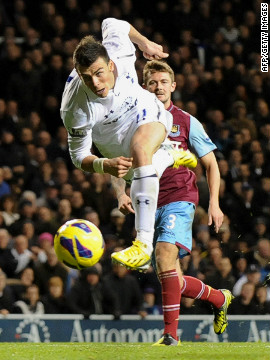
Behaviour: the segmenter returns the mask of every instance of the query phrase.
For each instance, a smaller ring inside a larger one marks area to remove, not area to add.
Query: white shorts
[[[142,109],[140,109],[138,105],[128,112],[128,116],[124,116],[111,124],[104,126],[97,124],[93,127],[92,138],[103,157],[112,158],[120,156],[130,157],[130,145],[132,137],[139,126],[153,122],[161,122],[165,127],[167,134],[168,135],[172,127],[172,115],[164,109],[164,105],[157,99],[155,95],[150,93],[146,95],[153,97],[155,101],[148,101],[151,105]]]

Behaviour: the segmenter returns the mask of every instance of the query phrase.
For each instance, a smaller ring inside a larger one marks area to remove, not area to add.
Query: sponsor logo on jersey
[[[72,128],[68,130],[68,131],[70,135],[70,136],[75,137],[79,137],[81,138],[87,135],[87,130],[85,129],[78,129]]]
[[[180,135],[180,125],[173,124],[171,131],[169,135],[171,137],[176,137]]]

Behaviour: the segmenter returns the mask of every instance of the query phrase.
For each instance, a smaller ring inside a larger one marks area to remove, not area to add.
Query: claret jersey
[[[114,88],[110,90],[108,96],[104,98],[97,97],[80,79],[75,69],[71,73],[67,80],[63,94],[60,113],[68,134],[69,151],[74,165],[80,168],[82,160],[91,154],[92,140],[104,157],[113,158],[119,156],[130,156],[130,142],[134,133],[139,126],[146,123],[156,121],[163,123],[168,133],[171,129],[172,117],[167,115],[163,105],[155,96],[144,89],[139,85],[134,64],[136,59],[135,54],[135,48],[129,38],[130,25],[124,21],[108,18],[102,22],[102,30],[103,44],[107,50],[110,58],[115,64],[117,71],[117,75]]]
[[[185,150],[189,149],[196,154],[199,159],[217,148],[215,145],[207,135],[201,123],[194,117],[172,104],[168,110],[173,116],[173,125],[171,131],[168,136],[174,146]],[[193,171],[180,165],[179,169],[167,168],[164,172],[160,180],[160,188],[158,202],[158,208],[172,202],[181,201],[186,201],[198,205],[198,191],[196,183],[196,177]]]

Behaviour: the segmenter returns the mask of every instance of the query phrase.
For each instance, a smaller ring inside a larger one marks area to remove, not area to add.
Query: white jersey
[[[129,38],[130,25],[124,21],[108,18],[102,24],[103,44],[107,50],[110,58],[114,63],[117,69],[117,75],[114,88],[109,91],[107,97],[101,98],[97,96],[83,83],[74,69],[68,78],[63,94],[60,114],[68,133],[68,141],[71,158],[76,167],[80,167],[83,159],[91,154],[92,140],[103,156],[110,158],[121,156],[130,156],[130,141],[137,128],[143,124],[156,121],[161,122],[165,125],[168,133],[171,129],[172,123],[172,117],[164,108],[163,104],[152,94],[139,85],[135,68],[135,48]]]

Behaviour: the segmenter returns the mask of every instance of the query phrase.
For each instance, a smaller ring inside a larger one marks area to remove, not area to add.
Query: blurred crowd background
[[[222,0],[111,0],[68,0],[46,1],[24,0],[0,0],[0,270],[0,314],[17,313],[80,313],[85,315],[107,313],[118,317],[122,314],[162,314],[160,284],[152,268],[145,274],[127,272],[125,268],[111,265],[110,252],[130,245],[134,237],[134,215],[123,216],[117,209],[117,202],[111,186],[110,176],[84,173],[72,165],[68,151],[67,134],[59,115],[62,92],[67,78],[73,67],[72,54],[79,40],[90,33],[101,39],[101,21],[108,16],[129,21],[139,31],[150,39],[162,45],[170,55],[168,62],[174,70],[177,86],[173,96],[174,104],[198,118],[217,147],[216,155],[221,173],[220,205],[226,217],[218,235],[206,224],[209,194],[204,170],[199,163],[195,170],[200,197],[193,226],[193,250],[191,255],[183,259],[184,274],[197,277],[213,287],[230,289],[236,297],[230,308],[231,314],[270,314],[270,288],[262,287],[262,281],[270,269],[270,86],[269,72],[260,72],[260,1]],[[58,227],[68,219],[83,218],[91,221],[101,229],[106,243],[105,255],[96,266],[80,272],[66,268],[58,262],[53,249],[53,237]],[[181,314],[209,314],[212,310],[198,300],[182,299]],[[138,51],[137,70],[140,83],[145,60]]]

